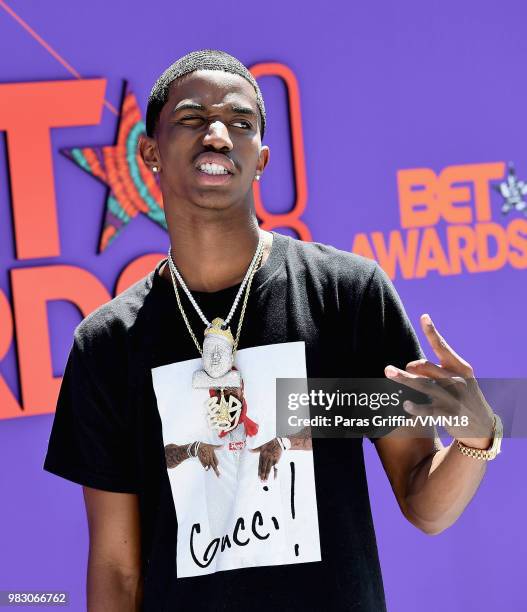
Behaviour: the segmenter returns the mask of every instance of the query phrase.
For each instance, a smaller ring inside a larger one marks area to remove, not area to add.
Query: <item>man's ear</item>
[[[270,150],[268,146],[265,145],[261,147],[257,164],[257,174],[260,175],[262,174],[266,166],[268,165],[270,157]]]
[[[144,162],[151,170],[155,167],[157,168],[156,172],[160,171],[160,157],[156,141],[154,139],[143,134],[139,140],[138,146],[139,152]]]

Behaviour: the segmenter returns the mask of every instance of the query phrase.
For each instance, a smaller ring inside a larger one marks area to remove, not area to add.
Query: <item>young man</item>
[[[44,469],[83,485],[90,535],[87,589],[89,611],[256,610],[386,610],[366,482],[361,439],[312,439],[302,430],[289,438],[277,437],[275,418],[275,378],[393,376],[418,389],[421,381],[456,376],[472,379],[472,368],[451,350],[425,314],[422,326],[440,361],[440,367],[426,361],[394,288],[376,262],[326,246],[259,230],[253,206],[252,183],[264,176],[270,150],[261,144],[265,128],[265,108],[258,85],[243,64],[224,52],[206,50],[188,54],[166,70],[154,86],[147,107],[147,134],[140,146],[143,161],[159,177],[170,238],[171,254],[147,277],[85,319],[77,329],[64,377]],[[437,534],[455,521],[470,500],[483,476],[485,461],[469,455],[466,446],[487,450],[493,441],[493,414],[477,389],[461,390],[464,407],[485,434],[445,448],[434,437],[412,438],[387,435],[374,441],[404,517],[426,533]]]

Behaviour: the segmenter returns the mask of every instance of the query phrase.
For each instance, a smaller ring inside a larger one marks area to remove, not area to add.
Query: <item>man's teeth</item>
[[[217,164],[211,163],[213,164],[207,163],[199,166],[200,171],[209,174],[228,174],[228,171],[223,167]]]

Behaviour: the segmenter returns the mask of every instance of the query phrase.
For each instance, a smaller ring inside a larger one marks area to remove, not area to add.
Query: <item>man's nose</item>
[[[220,150],[226,148],[231,151],[233,147],[232,141],[230,139],[227,127],[222,121],[214,121],[209,124],[209,128],[203,139],[203,144],[206,146],[210,146]]]

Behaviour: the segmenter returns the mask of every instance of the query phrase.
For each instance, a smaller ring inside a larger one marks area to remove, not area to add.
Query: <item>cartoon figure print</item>
[[[174,363],[152,370],[153,383],[162,422],[166,464],[178,520],[177,563],[178,578],[248,567],[320,561],[320,550],[311,436],[307,428],[286,439],[276,436],[275,383],[277,376],[305,378],[305,350],[303,341],[240,350],[236,361],[243,376],[241,388],[195,389],[188,383],[199,360]]]

